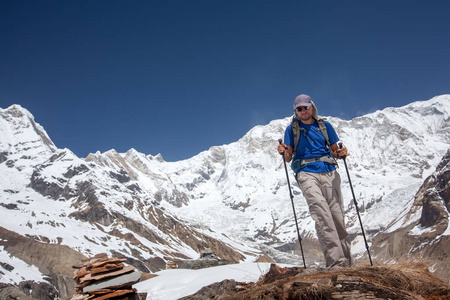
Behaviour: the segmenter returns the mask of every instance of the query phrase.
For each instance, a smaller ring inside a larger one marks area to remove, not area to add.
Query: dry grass
[[[362,266],[335,270],[319,270],[295,268],[281,268],[273,264],[271,270],[256,283],[247,284],[241,283],[230,284],[229,280],[226,285],[215,284],[213,294],[209,290],[209,295],[205,298],[205,294],[198,293],[184,299],[268,299],[275,299],[285,300],[298,299],[314,300],[319,299],[424,299],[430,300],[450,299],[450,289],[447,283],[433,276],[428,270],[427,266],[420,264],[398,264],[394,265],[367,267]]]
[[[365,267],[342,269],[340,273],[351,276],[357,276],[366,281],[382,288],[391,289],[397,291],[401,291],[415,295],[418,295],[427,299],[450,299],[450,290],[448,284],[433,276],[428,270],[427,266],[422,264],[397,264],[395,265],[385,266]]]

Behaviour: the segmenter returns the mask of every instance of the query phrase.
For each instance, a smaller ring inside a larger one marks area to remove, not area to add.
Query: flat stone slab
[[[117,276],[102,280],[93,283],[88,285],[83,288],[83,293],[90,291],[109,288],[113,289],[116,288],[124,286],[131,285],[130,286],[135,283],[138,282],[141,276],[140,272],[135,269],[131,272],[127,273]]]

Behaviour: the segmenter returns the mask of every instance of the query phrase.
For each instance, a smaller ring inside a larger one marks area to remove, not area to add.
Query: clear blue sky
[[[309,94],[318,106],[320,114],[348,119],[391,106],[402,106],[417,100],[424,100],[450,92],[450,1],[247,1],[243,0],[175,1],[99,1],[15,1],[0,1],[0,107],[5,108],[13,104],[20,104],[31,112],[59,148],[68,148],[81,158],[92,152],[114,149],[122,153],[133,147],[140,152],[154,155],[161,153],[167,161],[175,161],[191,157],[213,146],[226,144],[236,141],[255,125],[261,125],[291,115],[293,98],[302,93]]]

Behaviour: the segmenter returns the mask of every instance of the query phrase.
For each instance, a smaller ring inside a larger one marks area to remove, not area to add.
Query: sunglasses
[[[301,107],[297,107],[296,110],[298,112],[300,112],[304,110],[308,110],[312,107],[310,106],[299,106]]]

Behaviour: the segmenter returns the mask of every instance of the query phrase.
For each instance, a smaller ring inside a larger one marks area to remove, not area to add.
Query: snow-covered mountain
[[[32,114],[18,105],[0,110],[0,273],[2,283],[13,284],[50,276],[62,297],[71,293],[70,276],[63,276],[60,267],[71,258],[75,265],[79,255],[90,256],[103,252],[116,257],[124,257],[143,272],[163,270],[167,261],[197,258],[201,249],[210,248],[221,258],[236,261],[252,261],[265,252],[277,261],[294,263],[300,258],[293,253],[297,238],[283,161],[276,151],[276,147],[290,121],[290,117],[254,128],[238,141],[227,145],[213,147],[189,159],[177,162],[165,162],[161,155],[154,156],[142,154],[132,149],[125,153],[118,153],[114,150],[92,154],[85,158],[79,158],[68,149],[58,149],[42,127],[34,121]],[[414,102],[401,108],[388,108],[347,121],[331,117],[326,118],[332,123],[351,154],[347,162],[365,230],[371,243],[376,234],[382,232],[410,208],[420,187],[426,178],[436,172],[436,168],[450,146],[450,95],[442,95],[426,101]],[[297,215],[303,240],[307,265],[316,264],[323,260],[317,246],[313,221],[310,217],[306,202],[291,176]],[[365,249],[344,166],[340,166],[346,209],[348,225],[353,239],[353,253],[359,258],[365,257]],[[42,250],[42,252],[61,251],[65,260],[59,262],[54,254],[44,265],[42,256],[33,255],[34,251],[44,244],[57,250]],[[21,250],[22,237],[30,244],[29,251]]]

